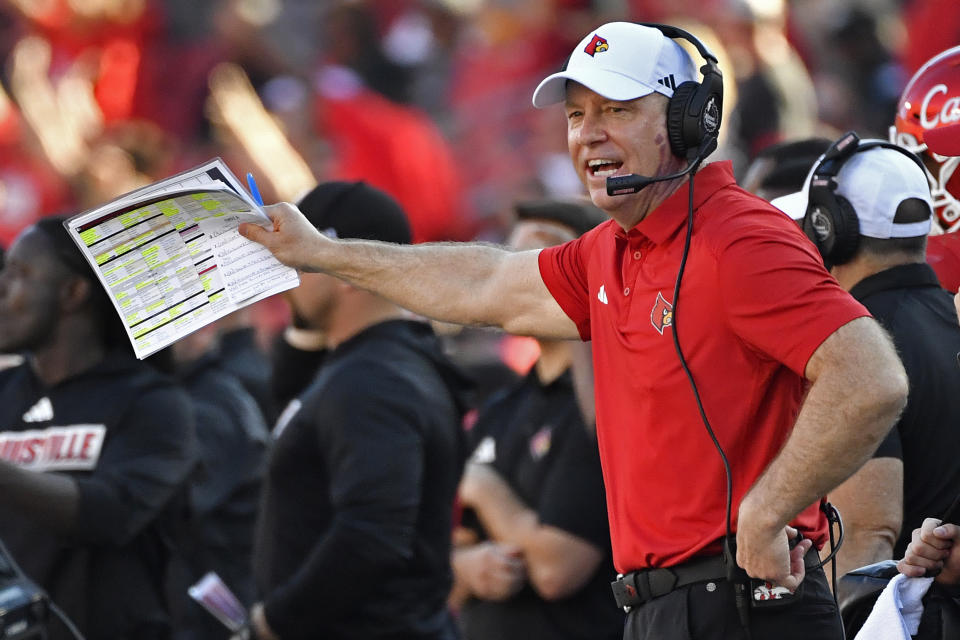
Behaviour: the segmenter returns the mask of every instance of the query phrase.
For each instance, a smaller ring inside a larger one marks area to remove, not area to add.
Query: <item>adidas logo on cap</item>
[[[659,79],[658,78],[657,83],[661,85],[669,88],[672,90],[676,90],[676,84],[673,73],[667,76]]]

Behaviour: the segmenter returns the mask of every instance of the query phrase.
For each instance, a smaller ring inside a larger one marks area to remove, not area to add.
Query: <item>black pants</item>
[[[631,610],[627,617],[623,640],[747,640],[735,603],[731,584],[722,580],[710,583],[697,583],[686,586]],[[840,617],[822,568],[808,571],[798,597],[790,604],[766,609],[750,608],[750,640],[842,640],[843,634]]]

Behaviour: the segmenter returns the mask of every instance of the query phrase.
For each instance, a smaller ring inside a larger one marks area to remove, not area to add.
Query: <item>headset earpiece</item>
[[[833,245],[831,253],[833,264],[843,264],[852,259],[858,248],[860,235],[859,219],[854,208],[850,202],[842,196],[836,196],[839,214],[835,219],[836,224]]]
[[[688,32],[673,26],[648,23],[639,23],[644,26],[656,28],[669,38],[686,40],[692,44],[704,59],[706,63],[699,69],[704,79],[700,82],[686,81],[676,87],[668,105],[667,114],[668,136],[673,154],[691,163],[703,159],[715,149],[721,121],[723,88],[722,75],[717,65],[717,59],[700,40]]]
[[[831,192],[832,202],[815,204],[812,199],[802,223],[803,230],[815,245],[823,258],[825,264],[828,268],[848,262],[855,255],[859,242],[859,220],[853,207],[845,197],[835,195]]]
[[[859,246],[859,220],[855,210],[847,199],[837,194],[837,176],[845,162],[855,154],[877,148],[887,148],[900,152],[908,157],[923,171],[923,163],[915,154],[897,145],[884,141],[870,141],[862,143],[856,133],[852,131],[846,133],[827,150],[815,169],[810,181],[808,197],[808,206],[801,225],[804,232],[818,249],[827,267],[844,264],[853,258]]]
[[[667,115],[667,127],[669,140],[672,152],[677,156],[684,157],[691,145],[688,144],[685,123],[689,121],[686,116],[688,104],[699,87],[698,83],[689,81],[681,83],[676,89],[668,104]]]

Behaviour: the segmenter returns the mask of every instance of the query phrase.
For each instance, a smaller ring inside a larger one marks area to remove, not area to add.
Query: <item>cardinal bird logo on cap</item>
[[[593,38],[584,50],[588,54],[592,57],[597,53],[607,51],[609,47],[608,41],[598,35],[594,34]]]
[[[655,329],[662,335],[665,328],[672,326],[673,320],[673,306],[663,297],[662,293],[659,292],[651,313],[651,322]]]

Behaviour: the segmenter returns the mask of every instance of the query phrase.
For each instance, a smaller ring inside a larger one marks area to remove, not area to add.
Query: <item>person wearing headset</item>
[[[371,242],[335,241],[321,237],[290,204],[268,207],[272,229],[243,224],[241,234],[268,247],[282,262],[306,270],[330,273],[430,317],[463,324],[496,325],[516,334],[592,340],[597,424],[615,567],[623,576],[613,584],[618,604],[629,608],[624,638],[840,638],[843,630],[815,552],[828,535],[820,498],[865,462],[896,419],[907,397],[906,376],[889,340],[867,311],[827,275],[818,253],[792,221],[770,205],[736,186],[729,162],[699,166],[716,145],[723,82],[714,56],[691,35],[672,27],[613,22],[591,31],[574,49],[563,71],[545,78],[533,95],[535,107],[564,103],[570,157],[592,200],[612,218],[572,242],[547,249],[515,252],[480,244],[431,244],[403,247]],[[706,61],[700,83],[692,60],[675,39],[691,40]],[[688,274],[678,288],[682,264]]]
[[[941,287],[934,271],[925,261],[927,238],[932,223],[933,207],[924,167],[918,157],[900,147],[884,141],[859,140],[853,132],[839,138],[814,164],[801,191],[772,201],[801,224],[812,238],[837,282],[861,302],[892,336],[910,381],[907,406],[870,461],[829,494],[830,499],[844,517],[845,543],[836,558],[838,573],[843,574],[857,567],[902,556],[910,540],[912,530],[921,525],[925,514],[943,513],[956,498],[960,484],[960,434],[955,427],[960,418],[960,372],[955,355],[960,351],[960,328],[950,294]]]
[[[919,577],[932,575],[941,595],[951,599],[960,607],[960,530],[955,517],[957,502],[946,510],[954,512],[953,518],[942,509],[928,511],[938,517],[925,517],[920,526],[913,529],[908,539],[909,543],[897,565],[898,571],[909,577]],[[929,129],[926,133],[924,143],[929,152],[949,161],[960,158],[960,122]],[[954,298],[955,309],[960,316],[960,292]],[[924,616],[929,616],[930,603],[925,600]],[[942,618],[946,618],[946,612],[934,612]],[[957,484],[953,483],[948,485],[956,490]],[[945,605],[940,601],[938,605],[942,609]]]

